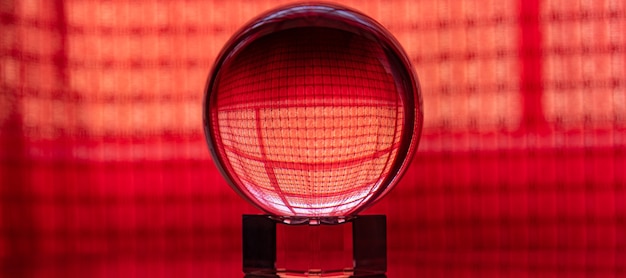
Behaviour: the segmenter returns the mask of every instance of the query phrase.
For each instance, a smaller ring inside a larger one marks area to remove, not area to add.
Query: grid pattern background
[[[404,178],[388,196],[366,212],[388,214],[389,277],[497,277],[501,276],[526,277],[622,277],[626,275],[626,89],[626,4],[620,0],[463,0],[383,1],[347,1],[343,3],[376,19],[396,36],[411,57],[422,85],[425,111],[423,135],[418,152]],[[240,277],[240,214],[258,212],[229,189],[213,165],[202,134],[202,91],[213,60],[228,38],[249,19],[285,1],[163,1],[7,0],[0,3],[0,277],[201,277]]]
[[[396,160],[403,129],[403,104],[393,76],[389,70],[391,65],[381,47],[371,40],[348,32],[322,28],[300,28],[275,33],[250,44],[231,62],[222,67],[216,81],[214,108],[210,114],[218,152],[226,168],[241,191],[263,208],[277,215],[304,216],[346,216],[369,200],[378,191],[383,191],[387,187],[383,184]]]

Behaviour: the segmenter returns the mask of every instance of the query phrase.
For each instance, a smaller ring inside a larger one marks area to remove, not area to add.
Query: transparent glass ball
[[[219,55],[207,82],[203,111],[205,135],[216,165],[232,188],[244,198],[265,212],[289,222],[314,219],[331,222],[351,217],[380,199],[396,184],[408,165],[418,145],[423,119],[421,96],[417,78],[404,51],[390,33],[371,18],[345,7],[322,4],[305,4],[284,7],[265,14],[249,23],[231,38]]]

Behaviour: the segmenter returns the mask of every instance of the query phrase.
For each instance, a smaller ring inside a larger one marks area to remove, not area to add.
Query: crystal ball
[[[422,101],[417,77],[407,56],[393,36],[383,27],[368,16],[345,7],[325,4],[303,4],[283,7],[265,14],[247,24],[228,41],[217,58],[206,85],[203,111],[204,131],[214,162],[229,185],[246,200],[267,213],[285,220],[318,219],[329,221],[353,216],[383,197],[397,184],[417,148],[423,121]]]

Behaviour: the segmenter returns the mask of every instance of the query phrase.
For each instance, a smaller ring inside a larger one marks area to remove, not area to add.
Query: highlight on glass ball
[[[368,207],[385,195],[397,184],[417,148],[423,121],[422,105],[419,84],[407,56],[392,35],[371,18],[345,7],[319,4],[289,6],[268,13],[249,23],[231,38],[219,55],[207,82],[203,111],[205,134],[215,163],[230,186],[244,198],[262,210],[287,223],[308,221],[341,222]]]

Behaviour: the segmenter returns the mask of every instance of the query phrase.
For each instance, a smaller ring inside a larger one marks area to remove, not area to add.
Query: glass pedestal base
[[[243,270],[247,278],[260,277],[385,277],[387,261],[386,256],[386,215],[369,215],[357,216],[343,223],[331,224],[309,221],[303,224],[285,224],[272,218],[268,215],[242,215],[243,231]]]

